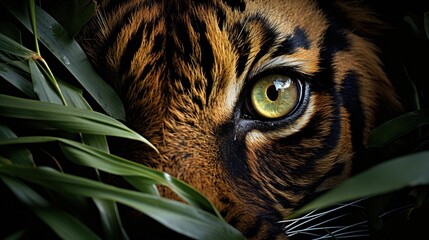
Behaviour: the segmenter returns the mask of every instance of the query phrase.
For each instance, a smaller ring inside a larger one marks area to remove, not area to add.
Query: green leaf
[[[95,72],[82,49],[76,41],[69,37],[67,32],[59,23],[43,10],[36,6],[36,17],[38,29],[38,35],[39,39],[54,55],[63,65],[79,82],[84,88],[109,115],[117,119],[125,120],[125,112],[121,100],[110,85],[109,85]],[[31,31],[31,26],[24,1],[3,0],[0,3],[20,21],[27,29]]]
[[[144,142],[156,150],[154,146],[139,134],[133,131],[120,122],[106,115],[97,112],[55,104],[33,100],[24,99],[0,94],[0,116],[18,119],[19,120],[25,120],[26,124],[35,128],[44,129],[60,129],[71,132],[83,133],[101,135],[113,136],[127,138]]]
[[[137,163],[125,159],[77,142],[65,139],[50,137],[20,137],[20,138],[4,140],[0,142],[0,146],[20,144],[42,143],[58,141],[66,158],[75,163],[101,170],[113,174],[123,176],[127,179],[127,177],[133,177],[132,181],[135,181],[134,177],[142,177],[143,179],[150,179],[149,184],[161,184],[167,186],[185,200],[193,205],[220,217],[220,215],[211,203],[200,193],[190,186],[166,173],[158,171]]]
[[[151,169],[143,165],[100,151],[78,143],[66,140],[62,140],[60,145],[63,152],[69,160],[82,165],[95,168],[109,173],[124,176],[126,180],[129,177],[133,177],[132,181],[135,181],[135,177],[141,177],[144,179],[150,179],[149,185],[154,183],[167,186],[185,200],[191,204],[219,216],[220,215],[211,203],[201,194],[190,186],[166,173]]]
[[[35,93],[41,101],[59,104],[63,104],[63,102],[53,87],[48,81],[38,67],[35,61],[33,60],[29,60],[29,64],[34,91]]]
[[[429,151],[425,151],[403,156],[384,162],[369,169],[345,181],[337,187],[333,189],[307,204],[293,213],[287,218],[293,218],[315,209],[321,209],[335,204],[354,200],[365,197],[369,197],[383,194],[409,187],[429,184]]]
[[[102,135],[83,134],[82,133],[82,137],[84,144],[88,145],[101,150],[105,152],[109,152],[109,149],[107,140],[106,136]]]
[[[4,34],[0,33],[0,51],[16,56],[26,59],[30,59],[37,54],[33,51],[25,47],[19,43],[18,43]]]
[[[50,203],[33,190],[19,180],[7,177],[3,175],[1,178],[5,183],[23,203],[29,206],[39,218],[43,220],[50,228],[62,238],[67,240],[68,239],[72,240],[77,239],[92,239],[96,240],[100,238],[78,220],[65,211],[50,206]],[[31,170],[35,168],[27,168]]]
[[[129,183],[141,192],[151,194],[156,196],[160,196],[160,194],[156,185],[158,183],[157,182],[149,178],[147,178],[140,176],[136,177],[130,176],[124,176],[124,177],[128,183]]]
[[[168,227],[187,236],[197,239],[244,239],[240,232],[229,225],[221,219],[204,211],[180,202],[154,196],[129,190],[118,188],[91,180],[62,173],[46,168],[33,168],[11,165],[0,165],[0,174],[6,176],[19,177],[53,190],[71,194],[76,194],[93,198],[111,200],[126,205],[144,213]]]
[[[2,16],[0,16],[0,22],[1,30],[0,28],[1,33],[16,41],[17,42],[21,42],[21,33],[20,31],[10,19],[7,19]]]
[[[91,110],[91,107],[83,96],[83,91],[77,87],[70,84],[60,79],[56,79],[58,80],[58,84],[68,105],[69,106],[84,109]]]
[[[60,87],[69,106],[74,106],[72,107],[88,110],[92,110],[91,107],[83,96],[82,90],[74,86],[63,81],[59,80],[58,82]],[[106,136],[102,135],[82,134],[82,138],[85,144],[92,146],[105,151],[109,153],[109,149],[107,141]]]
[[[24,77],[27,73],[25,73],[21,70],[13,67],[9,65],[0,63],[0,76],[4,78],[7,81],[18,89],[29,97],[32,98],[36,98],[31,82]]]
[[[420,29],[415,18],[417,17],[411,15],[407,15],[405,16],[404,17],[404,21],[409,24],[409,26],[414,34],[416,35],[420,35],[421,33]]]
[[[25,229],[21,229],[23,230],[20,230],[4,238],[4,240],[18,240],[23,239],[24,236],[27,230]]]
[[[116,203],[113,201],[101,199],[94,199],[94,202],[100,213],[100,218],[102,222],[102,226],[105,233],[106,238],[111,240],[122,239],[124,240],[129,239],[127,234],[121,223]]]
[[[7,56],[6,56],[7,54],[0,51],[0,60],[6,64],[17,68],[18,69],[22,71],[22,72],[19,73],[25,72],[23,76],[30,76],[30,72],[28,64],[26,60],[23,60],[19,58],[14,58],[14,57],[9,55]],[[30,79],[29,77],[28,79]]]
[[[3,139],[16,138],[17,136],[9,127],[4,125],[0,123],[0,140]]]
[[[420,110],[417,111],[405,113],[400,116],[385,122],[380,126],[373,130],[370,136],[368,143],[368,147],[383,147],[390,143],[411,132],[421,127],[429,124],[429,110]]]
[[[41,7],[52,16],[66,29],[70,36],[75,36],[84,25],[95,15],[96,11],[96,4],[94,0],[79,0],[55,1],[49,0]]]
[[[37,55],[41,56],[38,42],[37,31],[37,26],[35,12],[35,0],[28,0],[29,7],[30,19],[32,29],[35,40],[35,44]]]
[[[79,8],[72,12],[74,14],[67,18],[62,21],[61,22],[62,26],[66,28],[69,35],[74,37],[74,36],[78,34],[78,33],[85,24],[87,24],[90,19],[94,16],[95,16],[96,10],[96,5],[94,1],[90,2],[85,1],[86,5],[84,6],[80,6]],[[66,8],[66,13],[71,11],[68,11]]]
[[[15,146],[17,147],[6,149],[4,149],[7,154],[8,159],[12,160],[13,163],[18,164],[27,165],[31,166],[34,165],[34,162],[32,154],[29,149],[21,146]],[[0,123],[0,141],[4,140],[5,139],[17,138],[17,136],[9,127],[4,125]]]

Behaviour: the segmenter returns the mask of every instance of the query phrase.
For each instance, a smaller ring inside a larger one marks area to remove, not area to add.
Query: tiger
[[[220,212],[224,219],[250,239],[287,239],[281,220],[319,194],[338,185],[353,174],[356,163],[366,146],[370,132],[384,119],[401,111],[401,103],[385,71],[376,42],[371,40],[384,25],[369,8],[353,1],[279,0],[125,0],[121,1],[105,0],[98,3],[97,14],[80,32],[77,38],[95,68],[116,91],[123,101],[127,116],[125,124],[146,138],[158,149],[159,154],[146,146],[135,142],[120,145],[120,154],[134,161],[167,173],[189,184],[206,196]],[[171,190],[160,187],[161,196],[173,199],[179,199]],[[144,226],[143,222],[133,221],[135,225]]]

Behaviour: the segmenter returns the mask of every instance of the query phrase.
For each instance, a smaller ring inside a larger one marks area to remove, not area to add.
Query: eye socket
[[[249,100],[247,106],[249,112],[258,115],[259,118],[268,119],[276,119],[284,117],[292,113],[296,108],[300,101],[302,88],[299,80],[293,79],[287,75],[275,74],[267,75],[259,79],[250,90]]]

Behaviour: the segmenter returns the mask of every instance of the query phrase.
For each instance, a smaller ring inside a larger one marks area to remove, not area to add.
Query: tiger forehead
[[[183,109],[189,106],[188,113],[206,109],[210,106],[221,106],[224,115],[231,113],[246,80],[267,69],[285,66],[293,67],[297,71],[310,75],[318,70],[320,43],[327,25],[324,16],[312,1],[299,0],[281,1],[195,1],[183,0],[177,1],[143,2],[135,3],[131,0],[122,6],[119,11],[115,9],[106,14],[110,22],[117,23],[110,26],[104,26],[112,39],[106,41],[107,63],[113,73],[111,77],[114,85],[122,95],[129,99],[130,105],[140,106],[148,104],[141,101],[147,101],[147,93],[154,97],[150,101]],[[107,2],[105,9],[109,9]]]

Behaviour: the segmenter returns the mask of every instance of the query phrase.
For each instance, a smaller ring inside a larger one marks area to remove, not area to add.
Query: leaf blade
[[[105,199],[121,203],[134,208],[144,213],[168,227],[187,236],[198,239],[244,239],[240,232],[233,228],[222,220],[204,211],[179,202],[129,190],[118,188],[98,182],[58,172],[45,168],[32,168],[10,165],[0,165],[0,174],[12,177],[19,177],[41,185],[44,187],[66,193],[77,194],[93,198]]]
[[[429,184],[429,157],[429,150],[403,156],[384,162],[373,167],[347,180],[338,186],[307,204],[293,213],[287,218],[292,218],[318,208],[321,209],[335,204],[372,196],[378,195],[394,191],[403,188]]]
[[[108,114],[113,117],[121,120],[125,119],[125,111],[120,99],[112,87],[105,82],[93,69],[85,54],[77,42],[68,36],[67,32],[59,23],[43,10],[36,6],[36,17],[38,29],[38,37],[42,44],[46,46],[63,65],[79,82],[85,89]],[[15,2],[11,0],[0,1],[3,6],[17,18],[27,29],[31,31],[31,24],[26,10],[26,6],[20,1]]]
[[[27,121],[31,126],[42,129],[51,128],[59,128],[67,131],[85,133],[99,135],[116,136],[135,140],[143,142],[156,150],[156,148],[148,141],[143,137],[130,129],[120,122],[106,115],[93,111],[65,106],[51,103],[19,98],[0,94],[0,116],[3,116]],[[55,119],[51,117],[55,115]]]

